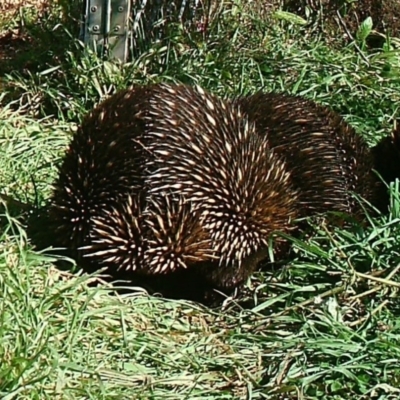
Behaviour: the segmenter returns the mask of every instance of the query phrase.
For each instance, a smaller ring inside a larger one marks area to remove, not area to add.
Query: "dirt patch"
[[[12,17],[19,12],[21,8],[26,8],[33,7],[39,10],[46,8],[49,6],[48,0],[2,0],[0,6],[0,10],[2,13],[2,17],[1,15],[2,20],[6,20]]]
[[[355,34],[362,21],[370,16],[373,21],[373,29],[381,33],[389,32],[391,36],[400,37],[400,0],[360,0],[352,2],[348,2],[344,0],[284,0],[284,8],[288,11],[295,13],[304,17],[306,14],[306,8],[310,9],[313,16],[322,19],[328,31],[332,32],[337,31],[339,26],[337,22],[338,18],[337,13],[339,11],[347,27],[352,34]]]
[[[24,24],[20,17],[22,13],[23,9],[34,9],[39,15],[45,12],[49,7],[49,0],[2,0],[0,6],[0,23],[0,61],[7,61],[24,51],[32,44],[32,39],[24,27]]]

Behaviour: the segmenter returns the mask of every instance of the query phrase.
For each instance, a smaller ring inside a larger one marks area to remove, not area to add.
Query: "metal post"
[[[126,62],[128,58],[128,42],[132,42],[132,51],[138,50],[138,39],[142,42],[146,43],[163,38],[164,30],[164,24],[174,20],[188,20],[193,22],[200,0],[181,0],[180,4],[172,0],[84,0],[84,22],[80,34],[85,44],[101,55],[105,53],[111,58]],[[185,17],[185,10],[189,10]]]

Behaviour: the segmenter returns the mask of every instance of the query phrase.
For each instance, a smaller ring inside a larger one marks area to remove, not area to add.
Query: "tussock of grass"
[[[60,157],[64,152],[70,138],[74,125],[56,122],[48,117],[39,120],[22,116],[18,113],[14,113],[7,109],[2,109],[0,113],[0,152],[2,173],[0,179],[3,194],[12,194],[22,200],[31,201],[37,196],[49,196],[49,183],[55,178],[56,170],[55,165],[56,157]]]
[[[398,186],[392,185],[391,214],[370,219],[363,227],[352,223],[346,228],[332,227],[325,223],[310,221],[314,234],[293,241],[293,254],[284,267],[268,267],[254,276],[237,299],[227,299],[222,308],[208,309],[194,303],[150,297],[139,288],[130,288],[122,294],[116,294],[102,279],[101,275],[74,274],[55,268],[57,259],[32,249],[23,217],[1,201],[0,208],[0,398],[5,399],[283,399],[393,399],[399,397],[400,373],[400,309],[398,305],[400,258],[400,203]],[[61,53],[48,48],[43,54],[41,45],[60,19],[59,8],[55,7],[46,23],[35,27],[37,43],[22,59],[15,57],[12,70],[0,76],[4,88],[0,103],[0,192],[25,202],[43,204],[48,199],[58,164],[74,130],[86,111],[109,94],[130,84],[163,81],[196,82],[222,96],[232,96],[262,89],[301,94],[335,108],[372,144],[390,131],[400,103],[399,43],[393,38],[380,50],[366,52],[361,43],[331,47],[324,37],[313,35],[306,27],[288,22],[276,15],[266,18],[237,1],[234,6],[222,8],[205,34],[187,34],[172,28],[168,39],[154,44],[126,66],[116,66],[89,53],[68,34],[72,26],[57,27]],[[35,60],[35,68],[24,70],[26,59]]]

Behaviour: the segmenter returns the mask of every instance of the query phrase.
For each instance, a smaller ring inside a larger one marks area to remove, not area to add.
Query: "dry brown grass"
[[[3,11],[18,11],[19,8],[24,7],[39,7],[37,8],[47,7],[49,4],[48,0],[2,0],[1,4],[0,5],[0,10]]]

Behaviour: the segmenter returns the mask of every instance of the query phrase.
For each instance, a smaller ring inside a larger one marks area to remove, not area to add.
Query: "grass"
[[[209,309],[194,303],[150,297],[139,288],[132,288],[125,294],[116,294],[102,279],[101,272],[94,275],[66,272],[55,267],[56,258],[33,250],[20,211],[3,206],[0,211],[0,399],[21,399],[334,399],[394,399],[400,397],[400,308],[398,304],[400,257],[400,193],[398,185],[392,184],[391,214],[371,219],[364,226],[352,225],[344,230],[316,223],[314,235],[300,240],[293,240],[293,255],[285,266],[255,273],[238,300],[229,300],[219,308]],[[345,44],[311,33],[306,26],[288,21],[281,16],[264,18],[238,0],[233,7],[222,7],[205,34],[186,34],[175,28],[170,30],[168,40],[153,44],[127,65],[116,66],[91,54],[67,32],[70,27],[57,6],[45,15],[21,12],[18,21],[1,21],[0,29],[21,24],[34,33],[36,41],[22,57],[17,56],[1,72],[2,91],[0,117],[0,191],[23,202],[44,204],[49,197],[58,164],[74,130],[84,114],[107,95],[130,84],[163,81],[197,83],[222,96],[232,96],[262,89],[301,94],[336,109],[372,144],[391,131],[400,103],[400,56],[398,39],[388,39],[383,49],[369,50],[361,42]],[[53,48],[46,44],[51,31],[60,42]]]

